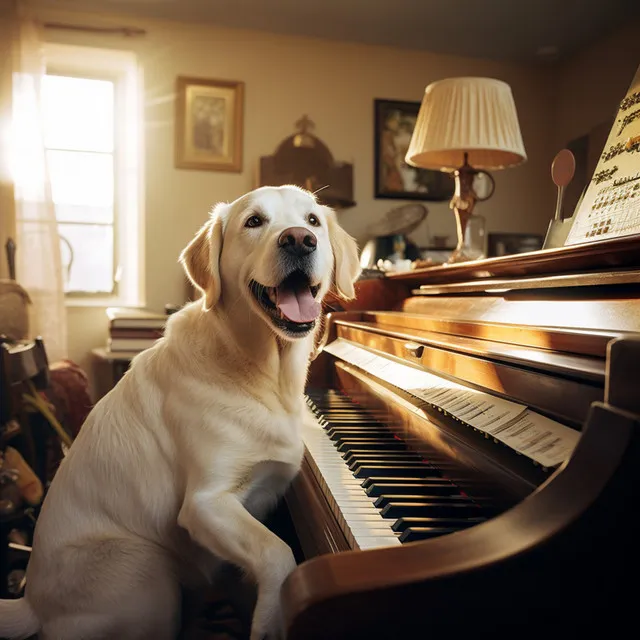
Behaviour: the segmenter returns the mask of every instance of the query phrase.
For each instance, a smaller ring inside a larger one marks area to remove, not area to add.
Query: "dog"
[[[179,257],[188,277],[203,297],[168,317],[164,337],[136,357],[119,383],[95,405],[55,476],[38,517],[23,599],[0,601],[0,637],[23,638],[36,633],[44,640],[161,640],[175,638],[180,626],[180,588],[200,584],[195,578],[210,579],[221,562],[233,564],[256,581],[257,597],[251,623],[251,640],[283,637],[279,600],[282,583],[296,565],[291,548],[261,523],[299,470],[304,448],[301,432],[304,421],[313,419],[304,402],[304,387],[320,321],[322,297],[333,287],[338,295],[350,300],[360,270],[356,242],[339,226],[335,213],[302,188],[288,186],[259,188],[229,204],[221,203]]]

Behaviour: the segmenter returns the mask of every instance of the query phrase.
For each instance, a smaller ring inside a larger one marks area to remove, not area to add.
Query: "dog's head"
[[[264,187],[251,192],[230,204],[220,204],[215,207],[209,220],[182,253],[180,259],[190,280],[203,294],[205,312],[222,301],[230,307],[241,298],[280,336],[290,340],[306,336],[313,329],[320,314],[322,298],[333,284],[338,294],[348,300],[354,296],[354,283],[360,272],[356,242],[339,226],[334,211],[319,204],[313,194],[297,187]]]

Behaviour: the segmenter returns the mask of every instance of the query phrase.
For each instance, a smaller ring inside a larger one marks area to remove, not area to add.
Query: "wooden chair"
[[[18,451],[44,485],[46,478],[46,439],[49,430],[41,417],[28,412],[23,396],[35,390],[40,391],[47,388],[50,382],[48,360],[42,339],[18,343],[0,335],[0,450],[4,451],[9,444]],[[11,539],[16,537],[30,539],[37,514],[37,508],[30,508],[26,504],[15,513],[0,517],[0,597],[14,597],[20,593],[8,590],[8,580],[16,583],[13,588],[20,589],[29,555],[30,547]]]
[[[29,342],[14,342],[0,336],[0,447],[4,447],[9,440],[19,437],[18,447],[26,461],[43,481],[42,469],[39,464],[42,457],[32,426],[22,395],[30,392],[30,382],[36,390],[45,390],[50,382],[48,361],[43,341],[39,338]]]

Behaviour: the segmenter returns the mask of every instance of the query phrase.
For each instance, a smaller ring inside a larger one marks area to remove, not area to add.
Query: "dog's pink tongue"
[[[277,293],[277,306],[288,320],[301,323],[314,321],[320,314],[321,306],[313,297],[308,286],[302,284],[294,288],[281,286],[276,289]]]

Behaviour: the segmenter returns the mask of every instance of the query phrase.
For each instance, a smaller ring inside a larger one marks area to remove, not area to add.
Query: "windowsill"
[[[117,307],[138,308],[143,309],[146,305],[142,302],[133,303],[129,301],[116,297],[106,296],[67,296],[65,299],[65,307],[70,308],[98,308]]]

